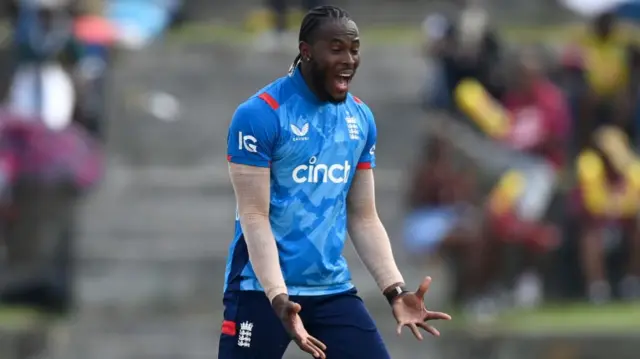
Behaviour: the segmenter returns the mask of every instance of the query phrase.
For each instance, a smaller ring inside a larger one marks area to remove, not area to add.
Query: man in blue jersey
[[[281,359],[291,339],[303,350],[318,358],[389,359],[389,355],[372,319],[357,294],[342,252],[348,232],[359,255],[391,305],[399,333],[407,325],[418,339],[422,339],[421,328],[434,335],[440,333],[426,322],[432,319],[451,319],[447,314],[427,311],[422,300],[432,279],[426,278],[415,293],[408,291],[394,260],[388,237],[375,208],[373,169],[375,165],[376,128],[372,112],[363,102],[349,93],[348,88],[359,64],[360,41],[357,27],[344,10],[330,6],[314,8],[305,16],[300,29],[299,53],[288,75],[268,85],[238,107],[230,126],[228,137],[228,155],[230,174],[237,200],[236,235],[230,249],[224,297],[225,308],[218,357],[222,359],[258,358]]]

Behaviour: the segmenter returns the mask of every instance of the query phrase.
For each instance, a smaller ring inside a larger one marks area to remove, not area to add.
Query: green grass
[[[613,304],[602,306],[595,306],[584,304],[565,304],[549,306],[531,311],[516,311],[503,314],[499,319],[489,324],[482,324],[474,323],[461,317],[454,321],[456,328],[489,333],[503,333],[527,335],[533,334],[573,335],[582,333],[597,334],[640,334],[640,306],[636,304]]]
[[[0,307],[0,331],[21,331],[47,322],[50,317],[44,315],[34,310],[26,308],[16,307]]]

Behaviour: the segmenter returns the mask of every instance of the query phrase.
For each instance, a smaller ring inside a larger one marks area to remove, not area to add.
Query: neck
[[[312,72],[312,70],[309,65],[303,62],[298,66],[300,66],[300,70],[303,78],[306,84],[311,91],[319,100],[324,102],[328,101],[325,94],[319,90],[317,85],[314,82],[314,78]]]

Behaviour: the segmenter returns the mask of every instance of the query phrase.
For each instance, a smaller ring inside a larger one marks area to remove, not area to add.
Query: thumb
[[[295,314],[299,313],[300,312],[302,308],[300,304],[296,303],[297,302],[290,301],[288,307],[289,312]]]
[[[424,297],[430,286],[432,279],[432,278],[428,276],[422,282],[418,288],[415,294],[419,297],[422,298]]]

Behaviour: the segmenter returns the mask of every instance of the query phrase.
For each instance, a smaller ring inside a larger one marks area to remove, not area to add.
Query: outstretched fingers
[[[419,323],[402,323],[397,325],[396,331],[398,335],[401,335],[402,329],[405,326],[409,327],[412,333],[417,339],[421,341],[424,339],[420,329],[422,329],[434,336],[440,336],[440,332],[434,327],[425,323],[417,322]]]
[[[423,329],[427,332],[436,337],[440,336],[440,332],[434,327],[425,323],[417,323],[417,327],[418,326]]]
[[[296,342],[300,348],[302,350],[310,354],[315,358],[326,359],[326,355],[325,353],[326,349],[326,345],[317,339],[311,336],[307,336],[303,338],[297,338]]]
[[[417,297],[422,298],[424,298],[425,295],[429,289],[432,279],[431,277],[426,277],[422,282],[415,293]]]
[[[418,327],[418,326],[422,327],[421,326],[422,323],[399,323],[396,328],[396,331],[397,335],[401,335],[402,331],[402,328],[405,326],[409,327],[413,335],[419,340],[423,340],[423,337]]]
[[[437,312],[427,311],[425,318],[425,321],[430,320],[451,320],[452,318],[450,315],[442,312]]]

